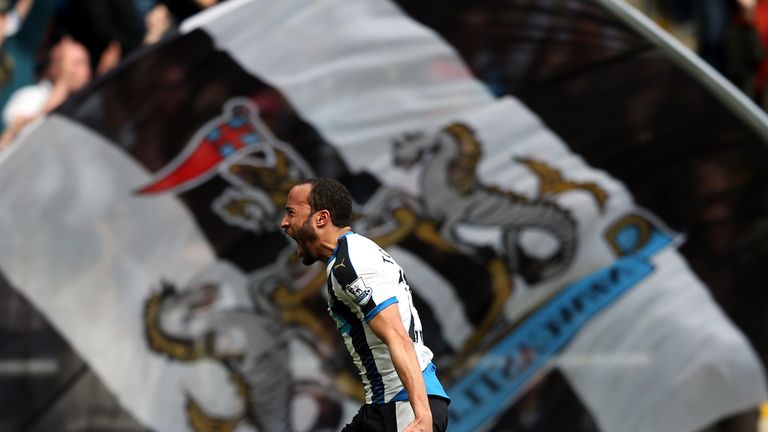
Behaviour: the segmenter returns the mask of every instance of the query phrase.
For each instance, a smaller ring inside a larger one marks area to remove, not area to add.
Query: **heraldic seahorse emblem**
[[[427,216],[441,224],[440,233],[442,238],[459,248],[471,248],[458,236],[457,229],[462,224],[500,228],[502,233],[502,243],[510,271],[517,273],[531,284],[558,274],[570,265],[575,255],[577,243],[576,221],[569,211],[550,199],[552,195],[571,189],[583,189],[593,195],[601,209],[607,197],[606,193],[595,184],[571,182],[564,180],[558,171],[541,162],[525,159],[517,159],[535,173],[540,179],[539,197],[531,199],[514,192],[483,184],[478,178],[477,168],[482,156],[481,145],[470,126],[460,123],[454,123],[444,128],[434,138],[421,135],[410,135],[394,143],[394,163],[409,170],[418,164],[423,168],[420,179],[423,205]],[[520,245],[520,232],[533,228],[544,231],[557,240],[558,246],[554,253],[544,258],[528,256]]]

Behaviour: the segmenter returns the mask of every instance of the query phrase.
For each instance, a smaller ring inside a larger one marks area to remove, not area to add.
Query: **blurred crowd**
[[[679,39],[764,109],[768,109],[768,0],[626,0],[649,16],[666,30]]]
[[[2,115],[0,150],[8,146],[27,125],[59,106],[69,95],[84,87],[92,78],[105,74],[127,56],[145,46],[153,44],[174,31],[181,21],[224,0],[0,0],[0,108]],[[682,41],[762,107],[768,108],[768,0],[625,0],[652,18],[665,29]]]
[[[85,87],[93,78],[107,73],[123,59],[145,46],[155,43],[174,31],[183,20],[204,9],[217,4],[218,0],[0,0],[0,108],[2,112],[2,134],[0,138],[0,149],[6,148],[25,127],[57,107],[71,94]]]

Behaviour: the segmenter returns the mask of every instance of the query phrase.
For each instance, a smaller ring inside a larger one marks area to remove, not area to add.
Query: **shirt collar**
[[[354,233],[353,231],[349,231],[341,235],[337,240],[337,244],[332,253],[331,257],[327,260],[326,265],[329,265],[331,262],[335,257],[339,246],[339,242],[345,237],[349,235]]]

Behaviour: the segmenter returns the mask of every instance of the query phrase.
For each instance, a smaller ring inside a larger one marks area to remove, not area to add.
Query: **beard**
[[[308,245],[316,242],[317,236],[310,226],[311,222],[309,217],[296,233],[295,239],[299,247],[302,251],[302,264],[309,266],[319,260],[316,255],[309,250]]]

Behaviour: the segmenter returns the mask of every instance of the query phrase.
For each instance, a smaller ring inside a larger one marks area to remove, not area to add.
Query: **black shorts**
[[[396,432],[401,431],[413,420],[414,416],[409,401],[399,401],[382,404],[369,404],[363,405],[350,423],[343,428],[341,432]],[[446,399],[436,396],[429,396],[428,399],[432,414],[434,432],[446,432],[448,421],[448,403]]]

